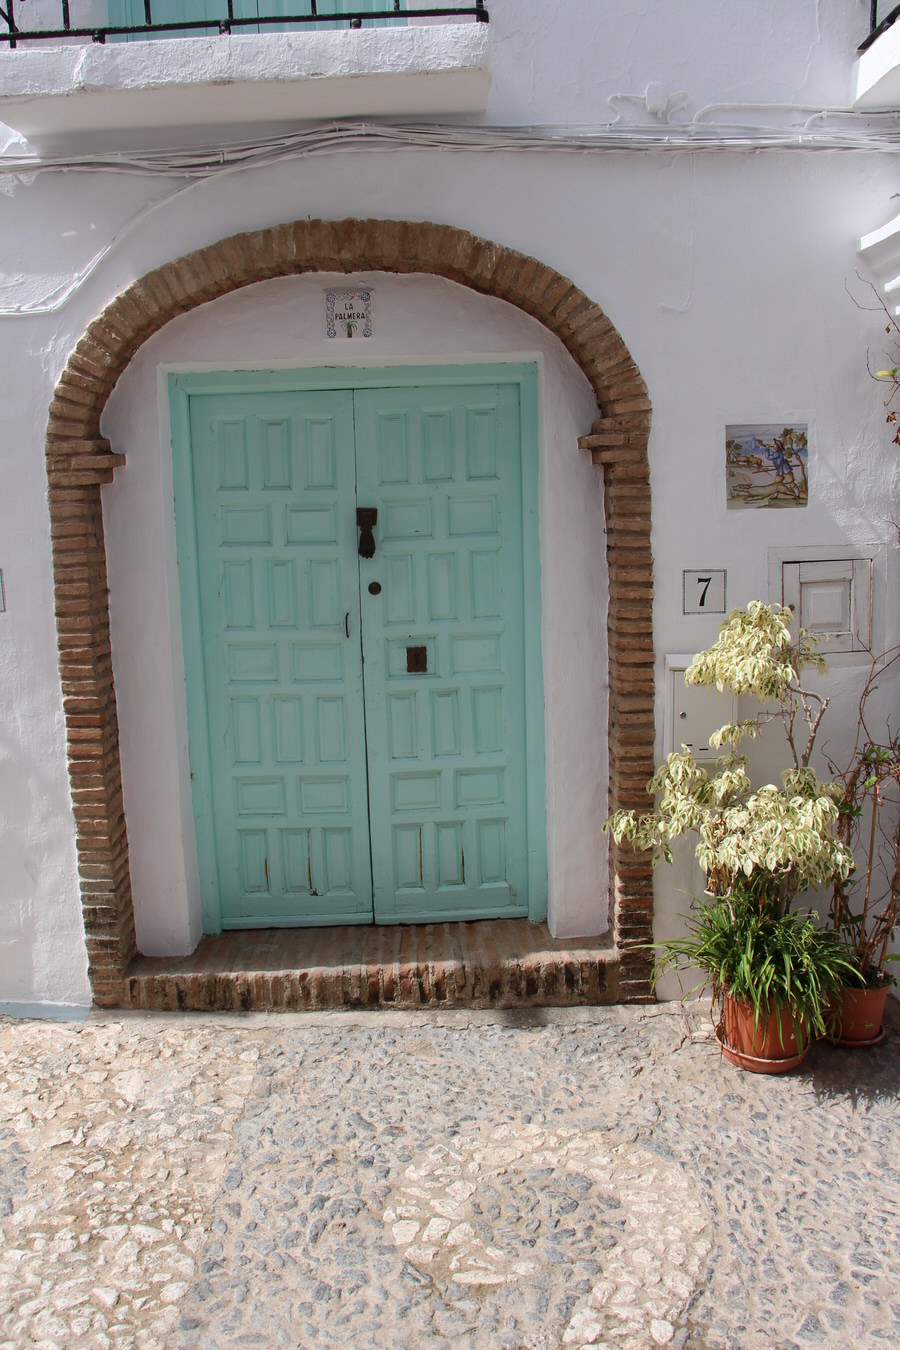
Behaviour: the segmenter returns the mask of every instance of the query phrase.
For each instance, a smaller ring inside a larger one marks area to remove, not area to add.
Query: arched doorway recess
[[[614,326],[599,307],[565,277],[536,260],[455,227],[413,222],[345,220],[295,222],[227,238],[153,270],[120,294],[86,330],[61,375],[50,410],[46,446],[58,639],[85,932],[94,1002],[103,1007],[122,1003],[124,976],[136,950],[110,641],[107,573],[100,490],[124,461],[100,435],[100,417],[114,385],[140,346],[171,319],[237,289],[264,280],[301,273],[374,271],[433,274],[504,300],[534,317],[561,341],[592,384],[602,416],[578,443],[604,471],[609,593],[609,809],[644,805],[644,786],[653,769],[654,674],[648,442],[651,408],[642,377]],[[617,959],[608,986],[621,1001],[649,998],[649,959],[642,947],[652,933],[652,876],[646,859],[610,847],[610,884]]]

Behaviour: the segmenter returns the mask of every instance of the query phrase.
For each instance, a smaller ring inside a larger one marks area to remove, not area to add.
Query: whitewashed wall
[[[681,616],[681,568],[727,567],[730,605],[767,594],[767,548],[795,544],[889,544],[900,476],[866,358],[881,366],[882,319],[852,302],[868,303],[855,252],[859,235],[893,214],[894,160],[874,153],[562,154],[394,151],[318,158],[208,181],[142,219],[139,213],[178,184],[99,173],[3,179],[4,234],[0,308],[43,298],[85,264],[130,221],[135,222],[70,301],[53,313],[0,320],[5,419],[0,498],[0,560],[8,602],[0,626],[0,1002],[88,1000],[56,656],[42,435],[55,382],[83,329],[132,278],[173,257],[235,231],[299,217],[361,215],[436,220],[459,225],[536,256],[574,279],[612,317],[645,377],[655,409],[651,442],[661,754],[664,654],[698,649],[715,637],[715,621]],[[318,360],[288,297],[313,281],[261,287],[173,323],[140,353],[108,409],[106,431],[130,461],[107,495],[114,633],[129,816],[142,939],[155,949],[192,940],[190,864],[177,854],[158,874],[148,870],[145,824],[159,810],[172,838],[191,814],[183,798],[160,804],[154,793],[178,774],[178,625],[173,620],[156,368],[161,363]],[[494,0],[494,87],[487,119],[500,123],[597,123],[638,104],[607,104],[617,92],[641,97],[654,81],[688,96],[688,113],[716,101],[847,103],[853,50],[867,22],[863,3],[651,3],[647,4]],[[602,883],[596,838],[566,843],[569,819],[590,835],[600,825],[604,750],[593,746],[577,777],[569,777],[571,733],[586,694],[581,674],[560,681],[547,645],[550,622],[571,633],[593,626],[595,651],[602,642],[602,585],[577,584],[577,606],[559,603],[569,561],[557,549],[561,529],[573,535],[573,559],[593,557],[600,540],[577,540],[597,502],[589,496],[560,499],[585,471],[571,431],[590,416],[588,394],[552,341],[503,306],[438,283],[377,281],[388,303],[381,320],[383,352],[400,360],[414,350],[400,325],[402,299],[438,317],[429,346],[433,356],[544,352],[542,551],[547,568],[544,617],[558,931],[606,925],[596,894]],[[803,418],[811,424],[811,501],[806,511],[725,512],[723,444],[725,422]],[[156,654],[162,692],[151,717],[137,698],[131,642],[145,642],[148,630],[166,639]],[[842,657],[829,745],[839,758],[860,666]],[[875,597],[885,641],[899,640],[900,584],[895,543],[886,578]],[[674,931],[689,875],[658,873],[658,932]],[[140,579],[132,531],[164,564],[153,595]],[[166,743],[158,762],[136,769],[146,736]],[[247,351],[233,325],[216,323],[216,312],[247,319]],[[594,717],[603,716],[604,671],[593,671]]]

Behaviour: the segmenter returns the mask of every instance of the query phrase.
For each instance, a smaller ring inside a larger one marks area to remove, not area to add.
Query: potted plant
[[[659,767],[647,787],[656,804],[647,812],[617,811],[605,824],[617,840],[671,862],[673,840],[689,832],[696,836],[695,854],[707,878],[707,897],[694,901],[689,936],[662,942],[653,980],[671,966],[697,965],[723,1014],[717,1033],[727,1055],[744,1067],[776,1073],[797,1062],[811,1036],[823,1034],[831,997],[850,966],[836,931],[818,927],[815,913],[793,911],[793,901],[806,890],[848,876],[853,865],[851,850],[837,829],[842,785],[820,779],[809,764],[828,699],[800,682],[805,669],[825,670],[814,640],[805,629],[792,641],[790,609],[755,601],[728,616],[713,647],[696,656],[684,676],[688,684],[712,686],[759,699],[761,710],[747,720],[725,724],[709,740],[714,749],[727,748],[709,773],[684,746]],[[754,787],[738,744],[774,719],[780,719],[792,761],[780,783]],[[748,1025],[750,1038],[743,1048],[733,1042]]]
[[[861,1046],[874,1044],[882,1038],[884,1010],[889,987],[894,981],[886,965],[899,958],[888,950],[897,923],[900,900],[900,735],[893,732],[889,723],[876,732],[871,729],[868,708],[870,698],[900,659],[900,648],[874,657],[860,699],[856,739],[847,769],[839,777],[844,792],[839,807],[838,834],[847,847],[865,860],[859,870],[854,868],[847,877],[835,876],[831,913],[832,923],[852,955],[853,972],[845,981],[833,1021],[832,1036],[842,1045]]]
[[[709,988],[721,1013],[716,1032],[725,1057],[740,1067],[759,1072],[780,1073],[798,1065],[813,1038],[824,1034],[832,997],[846,975],[850,963],[838,935],[818,927],[812,914],[789,909],[779,914],[761,878],[736,878],[725,896],[696,899],[693,903],[689,936],[660,943],[663,952],[654,969],[654,982],[668,968],[683,964],[703,970],[700,987]]]

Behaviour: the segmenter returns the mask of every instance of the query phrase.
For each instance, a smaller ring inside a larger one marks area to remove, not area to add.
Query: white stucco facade
[[[226,235],[296,219],[363,217],[450,223],[535,257],[570,278],[611,317],[642,374],[654,409],[650,442],[658,756],[665,752],[665,656],[709,645],[718,620],[682,614],[682,569],[728,569],[728,607],[769,596],[770,550],[859,547],[878,554],[872,605],[876,647],[900,642],[900,553],[897,537],[900,462],[868,367],[886,366],[884,324],[857,241],[895,214],[896,158],[852,123],[858,149],[761,148],[764,133],[805,125],[815,109],[852,109],[855,49],[865,30],[867,5],[827,0],[753,4],[595,4],[593,0],[496,0],[491,6],[491,93],[486,112],[455,119],[452,149],[429,143],[319,150],[197,178],[84,164],[75,173],[22,166],[0,178],[6,222],[0,315],[6,418],[0,515],[0,561],[7,607],[0,617],[0,1003],[87,1003],[87,980],[56,645],[43,435],[54,387],[70,353],[92,319],[138,275]],[[551,929],[560,936],[604,933],[610,921],[601,824],[606,804],[606,635],[602,476],[575,444],[597,415],[590,386],[555,337],[515,308],[438,279],[367,275],[377,302],[377,331],[362,353],[323,340],[322,300],[327,274],[261,283],[174,320],[140,350],[109,401],[101,430],[128,461],[104,493],[114,660],[136,919],[142,950],[161,954],[187,951],[200,935],[191,824],[164,375],[170,369],[534,360],[541,370],[540,515]],[[727,510],[725,493],[724,426],[794,420],[810,426],[810,499],[804,510]],[[616,148],[585,150],[465,145],[465,125],[489,128],[602,128]],[[826,748],[837,762],[846,750],[865,655],[835,656]],[[687,902],[678,889],[692,885],[689,866],[656,874],[656,932],[672,933]],[[709,152],[684,148],[687,125],[742,131],[746,144]],[[233,137],[209,125],[183,131],[197,148]],[[170,145],[169,132],[142,128],[142,147]],[[28,150],[8,132],[7,165]],[[835,111],[815,127],[847,127]],[[109,148],[116,133],[107,125],[95,143]]]

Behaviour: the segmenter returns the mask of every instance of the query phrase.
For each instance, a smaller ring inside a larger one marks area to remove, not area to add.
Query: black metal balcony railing
[[[16,0],[1,0],[0,21],[7,23],[6,31],[0,29],[0,43],[14,50],[19,42],[69,38],[89,38],[95,43],[171,33],[202,34],[297,28],[360,28],[365,24],[382,24],[421,18],[470,18],[483,23],[490,22],[485,0],[462,0],[409,10],[404,0],[383,0],[380,8],[365,7],[364,2],[354,9],[344,0],[304,0],[280,0],[280,4],[260,0],[249,5],[238,0],[205,0],[197,4],[187,0],[183,6],[173,5],[170,0],[133,0],[130,6],[120,3],[117,8],[127,14],[129,9],[143,13],[144,22],[79,26],[72,21],[72,4],[78,0],[60,0],[62,26],[46,28],[21,27],[16,20]],[[202,18],[173,17],[172,12],[181,8],[186,13],[203,11]],[[161,8],[167,11],[162,22],[159,18]],[[278,13],[266,13],[266,8],[277,9]],[[34,0],[28,0],[29,8],[34,9]],[[292,12],[305,6],[305,13]],[[20,13],[25,0],[19,0]]]
[[[858,49],[860,53],[864,51],[876,41],[878,37],[895,23],[900,17],[900,4],[890,5],[883,0],[870,0],[870,30],[868,36],[860,45]]]

